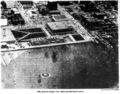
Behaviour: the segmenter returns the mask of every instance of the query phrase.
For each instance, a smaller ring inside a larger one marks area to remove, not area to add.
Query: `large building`
[[[23,7],[24,9],[28,9],[33,7],[34,5],[33,1],[18,1]]]
[[[74,32],[75,32],[71,24],[66,21],[63,21],[59,22],[51,22],[47,23],[47,27],[49,28],[51,34],[56,35],[58,35],[61,34],[59,35],[64,34],[70,34]]]
[[[64,15],[55,15],[52,17],[54,21],[65,21],[69,19]]]

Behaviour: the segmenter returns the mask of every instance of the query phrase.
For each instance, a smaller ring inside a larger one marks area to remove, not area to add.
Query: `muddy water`
[[[81,44],[65,46],[53,47],[48,48],[44,48],[26,51],[19,56],[15,59],[12,60],[9,64],[10,65],[4,66],[2,64],[2,87],[5,88],[110,88],[117,87],[118,81],[118,57],[117,52],[109,50],[107,50],[104,48],[95,44],[91,43],[85,43]],[[46,74],[49,75],[45,77],[41,75]]]

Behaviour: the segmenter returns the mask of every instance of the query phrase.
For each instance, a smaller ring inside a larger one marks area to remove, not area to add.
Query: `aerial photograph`
[[[57,0],[51,1],[47,0],[43,1],[39,0],[1,0],[1,18],[0,34],[1,70],[1,87],[4,89],[119,89],[119,78],[118,49],[118,0],[83,0],[63,1]]]

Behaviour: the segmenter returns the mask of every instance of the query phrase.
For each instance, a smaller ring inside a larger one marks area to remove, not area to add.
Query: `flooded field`
[[[73,88],[73,89],[78,88],[113,88],[118,87],[118,51],[107,50],[99,45],[97,45],[93,43],[80,43],[82,44],[71,45],[67,45],[55,47],[37,49],[25,51],[25,52],[21,54],[16,58],[11,60],[11,62],[7,65],[1,65],[2,67],[2,87],[5,88],[45,88],[49,89],[49,88],[53,89],[57,88],[58,89],[62,88],[66,89]]]

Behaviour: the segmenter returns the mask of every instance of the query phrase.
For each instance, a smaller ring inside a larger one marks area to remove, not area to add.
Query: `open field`
[[[82,43],[80,44],[73,45],[65,46],[67,45],[62,46],[45,48],[30,50],[26,51],[13,60],[7,65],[1,65],[2,67],[2,87],[5,88],[56,88],[110,88],[117,87],[118,81],[118,55],[117,51],[106,50],[106,49],[101,47],[100,45],[91,43]],[[43,77],[40,75],[43,73],[48,73],[51,75],[47,78]]]

